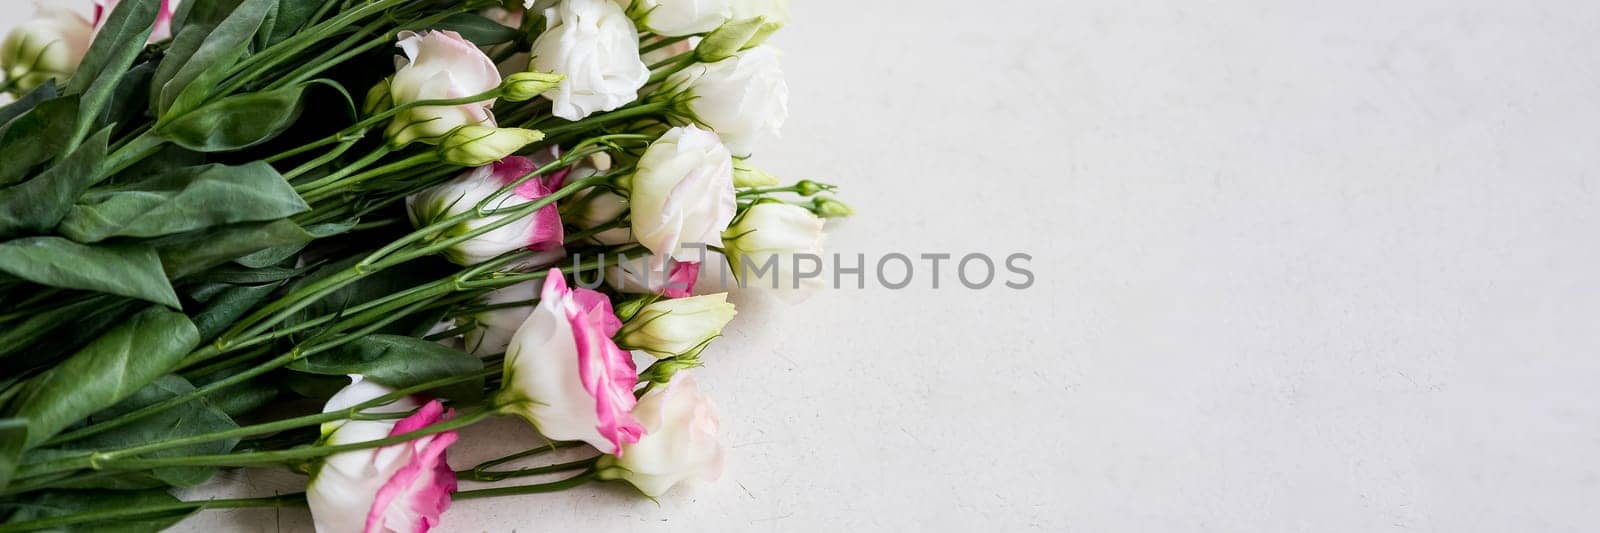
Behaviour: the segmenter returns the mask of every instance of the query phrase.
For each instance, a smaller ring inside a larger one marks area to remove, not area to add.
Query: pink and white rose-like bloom
[[[604,274],[606,283],[619,292],[638,294],[660,294],[669,298],[681,298],[691,295],[700,271],[700,263],[691,261],[678,261],[674,259],[654,255],[644,257],[621,260],[607,267]]]
[[[732,177],[732,156],[714,133],[689,125],[673,128],[652,143],[638,163],[630,185],[631,224],[635,238],[654,254],[682,261],[699,260],[706,248],[687,245],[720,246],[722,233],[734,217],[737,208]]]
[[[79,13],[61,6],[37,3],[35,18],[18,26],[0,42],[0,68],[4,68],[4,79],[12,81],[19,89],[30,90],[52,79],[62,83],[75,73],[92,41],[95,27]]]
[[[468,171],[450,181],[430,188],[407,198],[407,206],[413,225],[422,227],[434,221],[472,211],[481,202],[541,166],[536,160],[512,155],[499,162]],[[541,266],[563,257],[564,230],[556,204],[552,203],[532,214],[451,247],[444,254],[449,261],[468,266],[478,264],[508,252],[521,249],[544,253],[522,262],[518,266]],[[544,176],[536,176],[519,185],[509,194],[502,195],[488,208],[493,209],[508,208],[533,202],[547,196],[560,187],[566,176],[566,169]],[[444,235],[459,235],[500,220],[507,215],[470,219],[446,231]],[[548,155],[545,164],[555,159]]]
[[[748,157],[763,140],[777,137],[788,116],[788,87],[781,68],[777,51],[769,46],[760,46],[714,63],[693,65],[669,77],[665,85],[688,96],[680,111],[689,115],[678,119],[705,125],[715,131],[733,154]]]
[[[570,289],[558,268],[551,270],[544,283],[539,304],[514,335],[505,355],[504,386],[496,398],[496,403],[532,422],[546,437],[557,440],[581,440],[608,454],[619,454],[623,445],[638,441],[644,430],[632,414],[636,401],[633,393],[638,377],[631,355],[617,346],[611,339],[622,326],[605,295],[585,288]]]
[[[182,0],[162,0],[157,15],[154,28],[147,42],[153,43],[166,40],[172,37],[172,24],[174,15]],[[93,28],[96,33],[102,28],[110,14],[120,4],[121,0],[94,0],[94,7],[93,16],[94,24]]]
[[[396,60],[397,70],[390,82],[390,94],[395,106],[419,101],[464,98],[484,93],[498,88],[503,80],[492,59],[476,46],[453,31],[400,32],[397,45],[407,57]],[[427,106],[410,109],[400,113],[394,118],[388,130],[388,136],[393,144],[403,145],[415,140],[433,143],[461,126],[495,127],[497,123],[491,111],[495,99],[450,106]]]
[[[654,388],[640,400],[634,412],[646,429],[646,433],[638,442],[623,446],[624,453],[616,457],[602,457],[597,465],[600,479],[624,479],[647,496],[658,497],[683,481],[694,479],[713,481],[720,477],[724,462],[724,450],[716,438],[719,427],[718,413],[711,401],[699,391],[697,384],[689,371],[679,371],[666,386]]]
[[[558,86],[543,95],[553,102],[552,115],[569,120],[579,120],[594,113],[614,110],[637,99],[639,90],[650,77],[650,71],[640,58],[637,29],[621,8],[609,0],[566,0],[544,11],[547,27],[532,44],[530,69],[540,72],[557,73],[565,76]]]
[[[450,494],[456,490],[457,480],[445,457],[445,450],[458,439],[455,432],[442,432],[394,445],[338,453],[325,458],[312,476],[306,495],[318,533],[345,533],[424,532],[438,524],[441,514],[450,506]],[[375,440],[413,432],[451,417],[437,400],[419,406],[414,398],[405,398],[387,405],[366,409],[363,413],[395,413],[418,409],[415,414],[400,420],[347,420],[323,424],[323,446],[334,446]],[[323,412],[342,410],[394,392],[389,388],[352,375],[353,383],[330,398]]]

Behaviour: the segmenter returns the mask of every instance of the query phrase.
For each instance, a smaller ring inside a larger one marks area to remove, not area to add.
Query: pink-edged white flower
[[[649,353],[654,356],[663,358],[695,352],[709,341],[721,335],[723,329],[737,313],[734,305],[726,301],[727,293],[659,300],[644,307],[625,324],[617,336],[619,345]]]
[[[162,0],[158,10],[156,21],[148,42],[153,43],[166,40],[172,37],[172,24],[175,12],[181,2],[177,0]],[[119,5],[121,0],[94,0],[94,24],[93,28],[96,33],[102,28],[110,14]]]
[[[655,387],[639,401],[634,413],[644,425],[647,432],[638,442],[623,446],[624,453],[616,457],[602,457],[597,465],[600,479],[624,479],[646,495],[653,497],[661,496],[678,483],[692,479],[715,481],[722,473],[725,451],[716,439],[719,423],[717,410],[710,400],[699,391],[697,383],[688,371],[679,371],[665,387]]]
[[[671,298],[679,298],[688,296],[692,293],[700,271],[700,263],[692,261],[680,261],[660,256],[651,255],[642,257],[621,259],[607,267],[604,275],[606,283],[619,292],[639,294],[659,294]]]
[[[438,524],[441,515],[450,505],[450,494],[456,490],[456,477],[444,458],[446,449],[457,440],[456,432],[443,432],[388,446],[342,452],[326,457],[313,473],[306,494],[316,530],[320,533],[353,533],[424,532]],[[322,446],[334,446],[370,441],[413,432],[447,419],[450,415],[437,400],[419,406],[415,399],[405,398],[388,405],[366,409],[363,413],[394,413],[417,409],[417,413],[400,420],[346,420],[324,424]],[[323,412],[343,410],[395,391],[352,375],[353,383],[331,397]]]
[[[640,60],[638,30],[620,7],[608,0],[567,0],[543,11],[548,27],[533,41],[530,70],[561,74],[565,76],[557,87],[544,94],[553,102],[552,115],[569,120],[578,120],[597,112],[611,111],[637,99],[639,90],[650,77],[649,68]]]
[[[578,227],[586,230],[614,222],[628,210],[628,198],[608,190],[591,190],[577,192],[573,197],[579,199],[571,213],[571,222]],[[625,244],[633,241],[631,227],[621,226],[596,233],[588,238],[600,244],[611,245]]]
[[[30,90],[52,79],[63,82],[75,73],[93,38],[94,29],[90,22],[80,14],[62,6],[38,3],[35,18],[16,27],[0,44],[0,65],[4,70],[4,79],[13,82],[21,90]]]
[[[695,64],[669,77],[665,85],[687,96],[680,99],[679,120],[702,124],[714,130],[734,155],[749,156],[761,142],[769,138],[777,137],[788,116],[788,87],[781,68],[777,51],[768,46],[760,46],[716,62]]]
[[[570,289],[558,269],[552,269],[544,283],[539,304],[513,337],[505,356],[504,386],[495,399],[498,405],[531,421],[548,439],[584,441],[605,453],[621,453],[620,446],[637,441],[644,431],[632,414],[637,373],[630,354],[620,348],[610,339],[622,327],[605,294],[581,288]]]
[[[735,215],[737,208],[732,178],[732,156],[714,133],[689,125],[671,129],[650,145],[638,163],[630,185],[631,222],[635,238],[653,253],[683,261],[699,259],[705,248],[685,245],[720,246],[722,233]]]
[[[395,61],[397,70],[389,84],[393,104],[397,106],[419,101],[464,98],[488,92],[500,86],[502,79],[492,59],[476,46],[453,31],[399,32],[397,45],[406,56]],[[387,131],[392,144],[403,145],[415,140],[435,142],[461,126],[496,127],[496,123],[491,111],[495,99],[450,106],[426,106],[409,109],[396,115]]]
[[[729,0],[614,0],[619,6],[630,9],[630,13],[642,26],[659,35],[670,36],[685,36],[713,31],[733,15]]]
[[[430,188],[407,198],[407,206],[413,224],[420,228],[438,220],[470,212],[481,202],[540,167],[540,163],[525,157],[513,156],[496,163],[468,171],[450,181]],[[451,247],[444,254],[447,259],[460,265],[475,265],[511,251],[523,249],[544,253],[522,263],[523,266],[548,264],[564,255],[562,248],[564,233],[557,206],[553,202],[532,214]],[[489,206],[490,210],[524,205],[550,195],[565,180],[566,171],[562,170],[546,176],[537,176],[521,183],[509,194],[502,195]],[[444,231],[443,237],[463,234],[511,215],[502,214],[468,220]]]

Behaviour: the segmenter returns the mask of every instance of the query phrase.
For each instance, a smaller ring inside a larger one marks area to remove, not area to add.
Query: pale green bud
[[[748,19],[728,22],[723,24],[706,36],[695,49],[696,59],[702,62],[710,63],[731,57],[739,52],[759,45],[766,38],[761,34],[769,22],[763,16]]]
[[[507,101],[518,102],[530,100],[556,88],[565,77],[563,74],[538,72],[520,72],[507,77],[503,85],[502,98]]]
[[[736,188],[766,187],[778,185],[780,181],[778,177],[752,165],[745,159],[735,158],[734,163],[733,180]]]
[[[819,216],[825,218],[839,218],[848,217],[854,215],[854,210],[846,204],[835,199],[827,197],[816,197],[813,201],[813,211]]]
[[[394,104],[391,89],[391,78],[386,77],[373,86],[368,92],[365,98],[362,111],[364,115],[375,115],[392,109]]]
[[[464,126],[453,131],[440,144],[438,149],[441,159],[452,164],[475,167],[493,163],[513,154],[528,145],[543,139],[544,135],[541,131],[515,128],[495,128],[479,126]]]
[[[668,357],[691,352],[721,334],[722,330],[736,314],[735,306],[726,301],[726,293],[655,301],[640,310],[623,326],[617,337],[618,344],[626,349],[641,350],[658,357]]]

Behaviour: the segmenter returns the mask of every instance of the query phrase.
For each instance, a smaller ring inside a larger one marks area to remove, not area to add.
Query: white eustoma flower
[[[424,190],[407,198],[408,213],[414,225],[420,229],[439,220],[470,212],[481,202],[541,166],[529,158],[513,156],[496,163],[467,171],[452,180]],[[552,203],[530,215],[452,246],[443,253],[449,261],[466,266],[478,264],[508,252],[521,249],[543,253],[523,262],[521,266],[540,265],[563,256],[564,233],[557,206]],[[564,178],[565,173],[555,172],[548,176],[537,176],[527,180],[489,206],[490,210],[508,208],[536,201],[549,195]],[[503,219],[507,214],[469,219],[443,231],[442,236],[460,235]]]
[[[453,31],[400,32],[397,46],[403,50],[406,58],[397,60],[397,70],[389,85],[393,102],[397,106],[419,101],[464,98],[488,92],[500,86],[502,79],[493,61],[476,46]],[[449,106],[426,106],[409,109],[398,114],[391,123],[387,133],[392,143],[402,145],[415,140],[435,142],[461,126],[478,126],[491,128],[497,125],[491,110],[495,99]]]
[[[693,479],[713,482],[722,473],[725,451],[716,439],[719,428],[719,418],[716,407],[699,390],[691,372],[679,371],[666,386],[654,388],[639,400],[634,412],[647,432],[638,442],[623,446],[623,453],[618,457],[605,456],[597,464],[600,478],[625,480],[647,496],[659,497],[679,483]]]
[[[814,288],[822,282],[820,277],[804,277],[796,276],[800,261],[796,256],[805,256],[815,259],[807,264],[820,264],[825,221],[805,208],[785,203],[759,203],[749,208],[725,233],[727,258],[742,286],[786,290]]]
[[[468,317],[476,328],[464,334],[465,350],[482,357],[505,352],[517,330],[532,313],[539,295],[540,285],[537,281],[526,281],[491,292],[483,297],[481,304],[497,308],[480,312]]]
[[[603,274],[606,283],[619,292],[639,294],[654,293],[673,298],[689,297],[700,274],[700,261],[679,261],[668,257],[650,255],[633,258],[619,258],[607,267]]]
[[[702,296],[659,300],[646,306],[624,325],[618,336],[618,343],[625,348],[645,351],[657,357],[667,357],[688,353],[721,334],[722,330],[736,315],[735,305],[726,301],[726,292]]]
[[[667,78],[666,87],[682,93],[676,113],[678,120],[703,124],[716,132],[733,155],[748,156],[765,139],[777,136],[788,116],[788,87],[775,50],[767,46],[760,46],[716,62],[692,65]]]
[[[628,9],[642,25],[654,33],[667,36],[685,36],[708,32],[715,29],[732,16],[731,0],[614,0],[620,6]]]
[[[39,4],[35,18],[18,26],[0,44],[0,65],[4,70],[4,78],[23,90],[30,90],[52,79],[62,83],[75,72],[91,42],[94,31],[90,22],[80,14],[64,7]]]
[[[561,74],[566,76],[557,87],[544,94],[553,102],[552,114],[568,120],[578,120],[597,112],[611,111],[637,99],[639,90],[650,77],[650,71],[640,58],[637,29],[621,8],[609,0],[567,0],[545,10],[547,29],[536,38],[532,47],[530,68],[535,71]]]
[[[698,259],[705,250],[690,245],[720,246],[722,233],[734,216],[737,208],[732,179],[732,157],[716,135],[690,125],[673,128],[652,143],[638,163],[630,187],[631,223],[634,235],[642,245],[656,254],[684,261]]]
[[[324,458],[314,471],[306,491],[306,497],[317,533],[424,532],[439,523],[440,516],[450,503],[450,494],[456,490],[456,478],[445,459],[445,450],[458,439],[455,432],[447,431],[388,446],[340,452]],[[414,398],[406,397],[387,405],[363,409],[363,413],[400,413],[416,409],[416,413],[403,419],[389,420],[344,420],[323,424],[321,446],[336,446],[371,441],[413,432],[446,419],[449,415],[437,400],[420,406]],[[351,384],[334,395],[325,406],[324,412],[340,411],[394,392],[389,388],[353,375]]]

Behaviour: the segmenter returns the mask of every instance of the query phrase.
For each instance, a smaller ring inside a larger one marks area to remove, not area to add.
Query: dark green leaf
[[[408,387],[444,378],[472,373],[482,369],[482,361],[476,356],[419,338],[383,334],[363,337],[331,351],[313,355],[290,364],[290,368],[297,371],[323,375],[337,375],[358,374],[379,383],[396,388]],[[483,386],[479,383],[461,387],[452,387],[448,396],[460,399],[462,394],[470,395],[481,392]]]
[[[28,427],[26,419],[16,418],[0,419],[0,488],[6,487],[19,464],[21,454],[26,444]]]
[[[132,123],[143,122],[139,120],[147,111],[146,103],[151,79],[156,69],[156,65],[150,61],[135,66],[126,73],[116,88],[107,107],[93,127],[98,128],[114,125],[124,126]]]
[[[269,29],[263,29],[262,35],[257,38],[264,38],[264,42],[258,42],[258,50],[282,41],[292,35],[307,24],[310,19],[327,0],[279,0],[278,12]]]
[[[241,224],[216,228],[165,238],[158,244],[161,262],[164,266],[167,276],[173,279],[180,279],[203,271],[265,248],[307,242],[313,237],[297,225],[285,219],[271,222]]]
[[[112,511],[180,503],[178,499],[162,490],[126,491],[91,490],[53,490],[45,492],[34,493],[0,504],[0,509],[12,510],[6,524],[13,525],[40,519],[102,511]],[[56,532],[137,533],[147,533],[168,528],[192,514],[193,510],[181,510],[128,517],[121,517],[111,521],[85,523],[50,530]]]
[[[108,15],[70,82],[68,93],[81,95],[74,132],[68,140],[67,146],[73,146],[93,130],[108,102],[136,57],[142,52],[154,25],[161,2],[157,0],[126,0],[119,3]]]
[[[173,369],[199,342],[197,328],[182,314],[154,306],[132,317],[58,365],[19,385],[21,391],[5,407],[3,417],[18,417],[28,420],[26,448],[31,448],[92,414],[117,404]]]
[[[42,84],[15,101],[0,108],[0,125],[3,125],[31,110],[41,103],[56,98],[59,93],[54,78],[47,80]]]
[[[62,449],[37,450],[24,459],[29,463],[88,450],[114,450],[234,429],[240,427],[208,398],[198,398],[121,427],[72,442]],[[218,470],[214,467],[171,467],[131,473],[80,484],[75,488],[109,488],[168,485],[182,487],[193,487],[207,480]],[[90,417],[91,422],[102,422],[136,410],[192,392],[196,387],[182,377],[167,375],[154,381],[123,401]],[[238,441],[237,437],[168,449],[147,454],[141,457],[169,457],[228,453]],[[234,392],[232,387],[218,395],[225,396]]]
[[[291,325],[318,317],[342,313],[348,308],[418,286],[444,277],[456,269],[441,260],[424,259],[410,262],[373,273],[318,300],[300,312],[290,316],[285,324]],[[353,257],[339,262],[333,263],[296,282],[296,286],[303,286],[339,271],[348,269],[361,258]],[[411,331],[422,317],[413,316],[396,321],[377,332],[399,334]]]
[[[0,186],[25,181],[31,169],[56,157],[64,151],[68,137],[72,135],[77,118],[79,98],[74,95],[54,99],[39,104],[34,108],[7,123],[0,135],[0,150],[5,156],[0,158]]]
[[[246,285],[229,288],[210,298],[205,308],[192,318],[200,334],[203,343],[213,340],[236,321],[270,296],[282,284],[273,283],[253,286]]]
[[[179,5],[174,14],[173,27],[175,34],[192,25],[198,25],[215,26],[227,17],[239,4],[241,0],[183,0]]]
[[[91,192],[84,196],[65,218],[58,229],[61,234],[80,242],[91,243],[114,237],[157,237],[228,224],[276,220],[306,211],[308,207],[288,183],[267,163],[259,161],[242,166],[233,167],[216,164],[182,169],[170,175]]]
[[[304,87],[298,85],[270,91],[236,95],[216,101],[172,119],[158,126],[158,134],[185,148],[202,152],[221,152],[243,149],[271,140],[294,124],[302,109],[301,98]]]
[[[309,241],[295,244],[270,248],[239,258],[235,261],[242,266],[253,268],[263,268],[283,262],[305,248]],[[315,239],[322,239],[347,232],[355,226],[355,221],[315,224],[304,229]]]
[[[312,266],[297,268],[270,266],[258,268],[252,268],[234,265],[224,265],[207,271],[189,279],[195,281],[237,284],[253,284],[266,283],[287,280],[305,274],[311,270]]]
[[[433,25],[431,29],[454,31],[458,33],[464,38],[479,46],[489,46],[513,41],[520,37],[521,33],[518,29],[507,27],[475,13],[459,13],[449,17],[444,20]]]
[[[159,97],[154,107],[160,124],[182,117],[197,109],[210,98],[225,75],[247,52],[252,39],[277,0],[244,0],[224,19],[213,27],[202,25],[190,25],[183,28],[182,33],[204,33],[205,37],[187,56],[175,55],[164,60],[153,81],[153,93]]]
[[[0,238],[43,233],[56,226],[71,209],[73,203],[94,183],[99,165],[105,159],[109,130],[103,130],[57,164],[34,179],[0,190]]]
[[[21,372],[36,366],[49,363],[60,357],[73,352],[95,336],[109,329],[111,325],[144,303],[110,295],[90,295],[89,297],[76,299],[29,316],[26,320],[0,329],[0,360],[4,361],[0,369],[8,373]]]
[[[94,246],[80,244],[61,237],[31,237],[0,243],[0,271],[42,285],[107,293],[148,301],[176,308],[180,306],[175,293],[163,271],[161,257],[148,245],[116,245]]]

